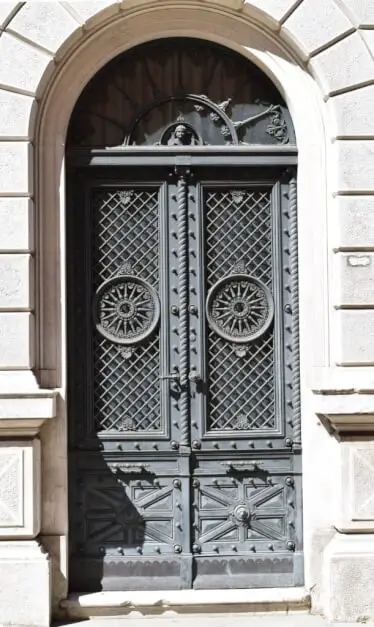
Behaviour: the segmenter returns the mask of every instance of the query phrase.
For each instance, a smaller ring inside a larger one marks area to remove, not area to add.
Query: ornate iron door
[[[74,180],[75,200],[68,222],[69,278],[69,307],[70,535],[71,541],[70,588],[85,591],[104,589],[240,588],[301,585],[303,577],[301,534],[301,459],[299,403],[296,186],[292,173],[223,168],[155,168],[151,170],[131,169],[88,180],[78,174]]]

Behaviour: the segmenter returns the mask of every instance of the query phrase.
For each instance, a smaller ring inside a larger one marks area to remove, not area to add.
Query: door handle
[[[191,370],[190,374],[189,375],[189,380],[192,382],[197,383],[201,381],[202,379],[201,375],[194,370]]]
[[[179,382],[180,378],[179,374],[169,374],[167,375],[162,375],[158,378],[160,379],[163,380],[170,380]]]

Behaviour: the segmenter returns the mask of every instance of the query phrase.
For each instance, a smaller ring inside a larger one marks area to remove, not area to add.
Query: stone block
[[[17,9],[21,8],[22,3],[20,2],[9,2],[5,1],[0,3],[0,28],[3,27],[16,11]]]
[[[79,22],[57,2],[38,2],[26,2],[23,8],[16,15],[12,20],[8,28],[8,31],[14,32],[48,50],[54,54],[65,41],[79,26]]]
[[[31,144],[24,142],[0,142],[0,193],[28,194],[32,194],[32,151]]]
[[[297,0],[249,0],[248,5],[255,7],[265,13],[278,22],[282,20],[297,4]]]
[[[370,310],[341,310],[334,312],[331,322],[331,325],[335,332],[333,338],[333,357],[336,365],[374,365],[374,311]]]
[[[34,248],[34,206],[31,200],[27,198],[15,197],[2,197],[0,200],[0,251],[5,251],[9,252],[16,251],[32,251]]]
[[[336,159],[336,165],[338,169],[338,178],[336,184],[338,188],[333,191],[357,191],[363,193],[374,191],[374,140],[369,140],[365,141],[336,141],[331,155]]]
[[[40,82],[48,67],[53,63],[52,56],[26,43],[6,32],[3,32],[0,38],[0,56],[1,60],[0,69],[0,84],[27,91],[33,94],[37,92]]]
[[[0,90],[0,135],[5,138],[18,139],[30,139],[30,117],[34,99],[31,97],[4,90]]]
[[[34,348],[33,344],[34,338],[34,318],[32,314],[24,312],[2,312],[0,315],[0,369],[12,370],[13,369],[28,369],[34,367]]]
[[[98,14],[105,10],[106,14],[120,11],[119,10],[119,5],[117,2],[113,2],[113,0],[71,0],[66,4],[74,11],[78,18],[81,18],[82,22],[89,20]],[[123,7],[126,8],[126,0]]]
[[[312,72],[321,85],[323,92],[327,95],[350,87],[359,85],[368,81],[372,81],[374,70],[374,61],[360,36],[356,33],[349,36],[316,55],[310,60],[309,65]]]
[[[49,558],[36,541],[2,541],[0,545],[0,609],[1,625],[5,627],[49,627],[51,619],[51,567]]]
[[[40,533],[40,500],[41,496],[40,475],[40,441],[36,438],[32,440],[0,441],[0,539],[34,538]]]
[[[323,7],[321,6],[316,9],[316,0],[304,0],[284,23],[282,30],[283,33],[299,46],[301,46],[307,56],[317,51],[340,36],[353,30],[352,24],[345,15],[332,0],[324,0]]]
[[[366,439],[361,441],[345,441],[341,443],[341,512],[340,519],[336,525],[339,530],[345,532],[355,531],[360,532],[374,531],[374,442]]]
[[[334,277],[333,286],[334,292],[333,296],[334,302],[334,306],[351,305],[355,305],[359,306],[363,305],[374,306],[374,254],[369,252],[353,252],[351,253],[339,253],[334,256],[333,267]]]
[[[335,96],[327,101],[327,106],[333,119],[335,129],[333,132],[334,136],[344,138],[344,136],[351,137],[358,137],[362,136],[367,137],[372,135],[374,138],[374,118],[373,114],[374,86],[371,85],[366,87]]]
[[[33,258],[28,254],[0,254],[0,309],[30,309],[33,307],[34,295],[33,282],[34,284],[34,277]]]
[[[350,11],[354,20],[357,25],[374,25],[374,3],[370,0],[344,0],[344,4],[346,8]]]
[[[325,549],[323,559],[324,563],[323,574],[323,606],[325,617],[332,621],[363,623],[372,621],[374,617],[374,535],[370,534],[351,535],[337,534]]]

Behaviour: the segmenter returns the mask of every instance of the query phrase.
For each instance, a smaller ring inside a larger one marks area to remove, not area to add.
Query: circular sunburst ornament
[[[269,327],[273,319],[274,311],[273,299],[270,291],[260,280],[242,273],[232,275],[219,280],[208,293],[206,308],[208,321],[211,328],[224,339],[237,343],[247,343],[260,337]]]
[[[106,281],[98,288],[94,303],[94,316],[96,327],[99,333],[107,339],[118,344],[127,345],[134,345],[144,340],[154,331],[158,324],[160,315],[160,305],[157,293],[144,279],[131,275],[120,275]]]

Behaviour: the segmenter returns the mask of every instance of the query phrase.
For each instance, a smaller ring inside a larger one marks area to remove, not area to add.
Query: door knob
[[[190,374],[189,375],[189,380],[196,383],[201,381],[201,375],[194,370],[191,370]]]

